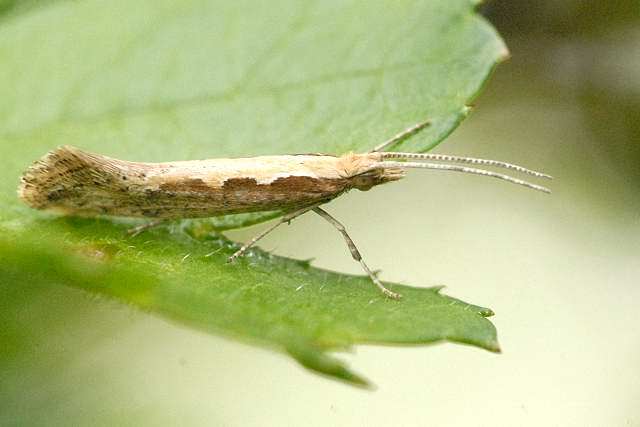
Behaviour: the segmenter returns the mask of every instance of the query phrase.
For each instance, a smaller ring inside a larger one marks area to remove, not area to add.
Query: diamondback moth
[[[279,210],[285,213],[278,221],[245,244],[228,259],[232,261],[241,256],[253,245],[280,225],[312,210],[329,222],[342,234],[353,257],[383,294],[397,300],[402,296],[386,288],[367,265],[343,225],[320,206],[353,189],[366,191],[375,186],[401,179],[407,169],[416,168],[442,170],[492,177],[546,193],[550,192],[547,188],[507,175],[462,164],[502,168],[535,177],[550,179],[549,175],[512,164],[499,161],[439,154],[394,152],[389,150],[428,127],[430,122],[425,121],[405,130],[366,153],[348,153],[341,156],[322,154],[284,155],[151,163],[124,161],[84,151],[71,146],[60,147],[48,153],[29,167],[22,176],[17,195],[30,207],[65,215],[86,216],[108,215],[112,216],[152,218],[153,221],[131,229],[129,233],[136,234],[168,219],[212,217],[231,214]]]

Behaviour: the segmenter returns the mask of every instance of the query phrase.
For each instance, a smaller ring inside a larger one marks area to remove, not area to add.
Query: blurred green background
[[[476,177],[416,170],[407,180],[365,193],[351,193],[328,207],[348,228],[370,265],[382,270],[382,279],[429,286],[444,284],[452,294],[492,308],[504,354],[496,355],[463,346],[439,345],[428,348],[359,347],[356,353],[343,355],[377,382],[377,392],[360,391],[310,374],[280,355],[190,330],[113,302],[65,287],[34,289],[29,296],[6,294],[0,302],[0,310],[22,321],[27,347],[18,359],[3,351],[0,362],[0,425],[445,425],[640,425],[640,330],[637,303],[640,299],[640,144],[640,2],[527,1],[494,1],[480,9],[503,35],[513,58],[500,66],[478,100],[475,111],[437,152],[492,158],[523,164],[555,175],[551,197]],[[337,234],[329,233],[320,218],[304,217],[267,238],[261,247],[299,259],[314,258],[317,266],[360,275]],[[228,233],[234,239],[247,240],[264,226]]]

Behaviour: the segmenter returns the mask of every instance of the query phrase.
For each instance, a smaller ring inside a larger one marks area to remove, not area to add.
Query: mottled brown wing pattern
[[[331,200],[349,188],[349,178],[324,178],[305,176],[284,176],[276,178],[269,182],[259,182],[247,170],[244,177],[229,178],[220,182],[211,182],[208,176],[211,168],[186,171],[183,175],[166,164],[159,164],[128,162],[84,152],[72,147],[60,147],[32,165],[23,176],[19,194],[26,203],[35,208],[55,211],[61,213],[80,216],[109,215],[131,217],[177,218],[209,217],[227,214],[276,210],[290,210]]]

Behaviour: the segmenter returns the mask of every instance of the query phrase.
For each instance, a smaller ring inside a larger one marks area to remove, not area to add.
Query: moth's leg
[[[400,294],[393,292],[386,288],[369,268],[364,261],[360,253],[343,225],[328,213],[319,207],[314,207],[313,211],[328,221],[342,234],[353,257],[362,267],[374,283],[382,292],[382,293],[388,297],[396,300],[401,298]]]
[[[127,230],[127,234],[133,237],[136,236],[142,232],[155,227],[161,224],[166,220],[164,219],[156,219],[146,223],[133,227]]]
[[[410,138],[429,126],[431,122],[427,121],[423,121],[401,132],[390,139],[377,146],[370,151],[373,152],[381,152],[385,151],[395,145]]]
[[[299,216],[307,212],[312,209],[318,205],[314,205],[290,213],[283,216],[273,225],[254,237],[248,242],[244,244],[241,248],[228,258],[228,262],[234,262],[237,258],[241,257],[244,253],[261,239],[278,227],[284,223],[287,223]]]

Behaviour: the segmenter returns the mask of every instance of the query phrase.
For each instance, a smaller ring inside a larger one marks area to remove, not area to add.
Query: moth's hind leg
[[[156,227],[162,224],[167,220],[163,219],[156,219],[146,223],[133,227],[127,230],[127,234],[132,237],[134,237],[146,230]]]
[[[430,126],[430,121],[426,120],[404,130],[393,137],[372,149],[371,152],[382,152],[386,151],[396,145],[414,136],[426,128]]]
[[[313,205],[308,207],[292,212],[283,216],[273,225],[254,237],[228,258],[228,263],[234,262],[238,258],[242,256],[246,251],[254,245],[261,239],[271,232],[284,223],[289,223],[290,221],[316,207],[318,205]]]
[[[335,227],[343,236],[352,255],[353,259],[360,263],[363,269],[374,283],[385,296],[397,300],[401,298],[401,295],[386,288],[369,268],[364,261],[359,251],[348,234],[344,226],[327,212],[319,207],[313,208],[314,212],[321,216]]]

